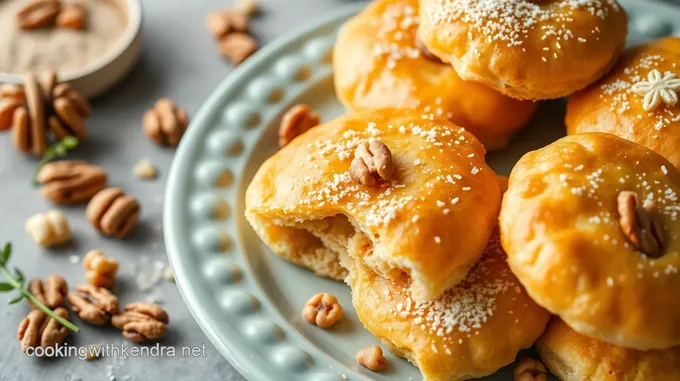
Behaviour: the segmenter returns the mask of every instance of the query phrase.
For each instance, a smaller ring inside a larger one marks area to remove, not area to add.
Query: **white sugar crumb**
[[[444,207],[446,204],[443,202],[439,200],[437,200],[436,203],[438,207]]]
[[[612,277],[608,277],[606,280],[606,282],[609,287],[613,287],[614,285],[614,279]]]
[[[668,171],[665,165],[663,165],[662,164],[661,169],[664,174],[668,174]]]
[[[71,255],[69,258],[69,262],[73,264],[78,264],[80,261],[80,257],[77,255]]]
[[[439,244],[440,242],[441,244],[441,238],[439,236],[435,236],[434,239],[435,242]]]
[[[454,197],[456,198],[451,199],[450,203],[453,205],[457,204],[459,201],[459,197]]]
[[[382,57],[386,59],[386,67],[393,70],[401,60],[408,59],[418,59],[420,56],[420,52],[415,46],[414,38],[419,22],[419,18],[415,9],[408,4],[400,3],[395,3],[386,7],[379,22],[380,26],[376,38],[377,42],[372,46],[372,54],[376,57]],[[412,41],[412,44],[408,44],[386,43],[381,41],[389,40],[390,37],[395,40],[400,41],[408,39]]]

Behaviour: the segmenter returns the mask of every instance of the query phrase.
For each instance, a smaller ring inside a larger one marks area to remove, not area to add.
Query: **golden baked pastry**
[[[480,256],[493,229],[500,206],[500,190],[493,171],[485,164],[483,147],[470,133],[444,119],[429,118],[410,110],[384,109],[349,114],[313,128],[292,141],[262,165],[246,191],[246,217],[262,240],[277,254],[320,275],[343,280],[347,272],[339,263],[339,255],[346,252],[348,239],[359,231],[370,238],[371,249],[362,253],[364,262],[380,275],[394,280],[407,273],[411,281],[409,289],[413,298],[419,301],[431,300],[460,281]],[[391,150],[393,169],[390,181],[378,180],[372,187],[352,181],[350,168],[355,150],[359,145],[370,141],[380,141]]]
[[[418,9],[418,0],[375,0],[367,8],[344,25],[338,37],[334,50],[333,59],[335,88],[339,99],[348,109],[361,110],[390,107],[403,108],[412,108],[441,117],[446,117],[455,124],[465,127],[482,142],[488,151],[500,149],[506,146],[510,137],[530,119],[537,107],[535,102],[514,100],[478,83],[462,81],[450,65],[429,57],[420,51],[416,42],[416,33],[419,22]]]
[[[678,212],[679,208],[680,172],[665,159],[651,150],[611,134],[587,133],[565,137],[542,149],[526,154],[513,169],[503,201],[500,219],[502,243],[507,252],[510,267],[536,302],[560,317],[577,332],[617,345],[638,349],[667,348],[680,344],[680,309],[677,302],[677,292],[680,288],[680,248]]]
[[[593,339],[577,333],[558,318],[552,318],[546,330],[535,345],[543,361],[550,371],[564,381],[625,381],[680,380],[680,347],[674,347],[669,349],[642,351],[620,347]]]
[[[377,275],[358,259],[347,261],[350,273],[346,280],[352,290],[352,300],[360,320],[368,330],[381,340],[383,344],[398,356],[404,357],[419,368],[425,381],[453,381],[487,376],[513,361],[519,350],[530,347],[543,331],[550,317],[549,313],[532,301],[516,278],[509,270],[497,231],[495,231],[483,255],[461,283],[448,290],[440,297],[427,303],[417,304],[405,291],[408,287],[408,281],[405,277],[389,280]],[[363,251],[368,241],[359,235],[350,241],[350,253]]]
[[[566,119],[568,134],[587,132],[605,132],[614,134],[647,147],[664,156],[676,166],[680,168],[680,105],[677,98],[680,93],[680,37],[667,37],[648,44],[626,50],[614,69],[600,81],[570,97]]]
[[[431,52],[446,62],[451,63],[460,77],[465,80],[480,82],[513,98],[537,100],[563,97],[590,84],[606,73],[613,65],[624,47],[627,33],[627,16],[623,8],[614,0],[421,0],[419,37]]]

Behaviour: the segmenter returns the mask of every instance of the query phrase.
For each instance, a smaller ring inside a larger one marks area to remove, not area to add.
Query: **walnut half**
[[[159,339],[165,336],[169,320],[167,312],[162,308],[156,304],[144,302],[137,302],[126,305],[124,313],[113,316],[112,320],[112,324],[123,331],[123,336],[134,342],[141,342]]]
[[[54,310],[55,308],[63,306],[65,298],[68,292],[68,286],[63,277],[56,275],[50,275],[44,283],[41,279],[35,278],[30,281],[28,285],[28,289],[32,295],[34,295],[38,301],[50,309]],[[29,306],[33,309],[38,309],[31,301],[27,299]]]
[[[62,325],[55,319],[50,317],[40,310],[36,309],[31,311],[21,322],[17,331],[17,337],[21,342],[22,350],[25,354],[27,347],[53,347],[58,344],[62,343],[68,334],[68,329]],[[68,321],[68,311],[62,307],[58,307],[53,311],[58,315]]]
[[[635,248],[650,257],[657,258],[661,256],[664,243],[663,221],[662,221],[655,202],[648,199],[641,202],[638,195],[634,192],[630,191],[621,191],[617,199],[620,225],[625,235]]]
[[[334,295],[327,293],[318,293],[308,300],[303,310],[302,315],[305,320],[322,328],[327,328],[338,322],[343,316],[343,311],[342,306],[338,303],[337,299]]]
[[[368,143],[360,143],[357,147],[354,154],[354,158],[351,163],[350,170],[350,176],[352,180],[360,184],[371,186],[375,184],[378,177],[383,180],[389,180],[393,173],[393,163],[391,151],[384,143],[375,140]]]
[[[119,312],[119,302],[117,297],[105,288],[95,286],[87,284],[83,284],[78,286],[75,291],[68,294],[68,300],[71,305],[72,311],[81,319],[93,325],[103,325],[109,322],[111,316]]]

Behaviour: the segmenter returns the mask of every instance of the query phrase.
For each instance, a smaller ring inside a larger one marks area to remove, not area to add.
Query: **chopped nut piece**
[[[158,144],[163,144],[176,147],[179,143],[188,125],[188,115],[184,109],[176,107],[173,101],[167,98],[164,98],[157,101],[153,109],[149,110],[144,114],[143,121],[143,129],[147,136]]]
[[[244,61],[257,50],[258,46],[257,41],[247,34],[239,33],[230,33],[220,42],[219,49],[222,56],[231,61],[233,65],[238,65]]]
[[[319,124],[320,120],[319,115],[313,112],[311,112],[309,106],[305,104],[297,104],[287,111],[283,117],[279,129],[279,146],[283,147],[286,145],[296,137],[300,135]]]
[[[522,358],[517,364],[514,369],[513,376],[514,374],[514,381],[547,381],[547,371],[545,367],[541,361],[535,360],[531,358]]]
[[[52,347],[62,343],[68,334],[68,329],[62,325],[55,319],[47,315],[42,311],[38,309],[31,311],[21,322],[17,331],[17,337],[21,342],[22,350],[25,354],[27,347],[44,347],[42,348]],[[62,307],[58,307],[53,311],[59,316],[67,320],[69,320],[68,311]]]
[[[30,281],[28,285],[28,291],[41,303],[54,311],[55,308],[63,306],[66,297],[68,293],[68,287],[66,282],[63,277],[56,275],[49,275],[44,285],[41,279],[35,278]],[[28,298],[27,301],[31,309],[38,309]]]
[[[41,192],[43,197],[57,204],[75,204],[89,201],[95,194],[104,189],[107,183],[107,173],[101,168],[95,165],[82,161],[75,161],[65,160],[49,163],[42,167],[38,173],[37,178],[38,183],[43,185]]]
[[[310,298],[303,310],[302,315],[305,320],[322,328],[327,328],[338,322],[343,316],[343,310],[336,297],[328,293],[319,293]]]
[[[656,258],[661,256],[664,243],[663,222],[654,201],[646,199],[641,205],[638,195],[634,192],[628,191],[621,191],[617,199],[620,225],[625,235],[635,248],[650,257]]]
[[[368,144],[364,142],[358,145],[355,151],[354,158],[351,163],[350,170],[350,176],[352,180],[360,184],[371,186],[376,183],[376,176],[386,181],[391,178],[393,171],[393,162],[391,153],[388,147],[380,141],[374,140]]]
[[[258,8],[258,3],[254,0],[240,0],[235,3],[235,8],[243,12],[248,16],[252,16],[257,12]]]
[[[126,305],[124,313],[116,315],[112,318],[112,324],[117,328],[123,330],[123,336],[134,342],[143,342],[149,340],[155,340],[164,337],[167,331],[167,327],[169,322],[169,318],[166,311],[158,305],[146,302],[137,302]]]
[[[224,10],[210,13],[207,18],[207,26],[209,31],[215,39],[220,40],[231,33],[247,33],[249,28],[249,19],[248,14],[240,10]]]
[[[382,350],[379,346],[375,345],[364,348],[357,353],[356,358],[357,363],[373,371],[383,371],[386,367],[387,363]]]
[[[75,292],[70,292],[67,297],[71,306],[71,310],[82,320],[94,325],[104,325],[110,321],[111,316],[119,312],[119,302],[117,297],[104,287],[97,287],[88,284],[78,285]]]
[[[112,288],[115,283],[118,266],[118,262],[105,256],[100,250],[92,250],[85,255],[83,262],[83,266],[86,271],[85,276],[89,283],[97,287]]]
[[[19,11],[16,16],[18,26],[23,29],[35,29],[51,25],[53,25],[61,9],[61,3],[57,0],[36,0],[31,2]]]
[[[64,28],[76,30],[81,30],[85,29],[86,24],[87,10],[83,4],[79,3],[72,3],[64,6],[62,10],[59,14],[57,18],[56,22],[59,27]]]
[[[119,238],[124,238],[133,230],[137,223],[141,212],[141,207],[138,201],[134,197],[126,195],[121,189],[112,187],[103,190],[97,193],[92,199],[88,205],[86,212],[88,218],[95,228],[102,233],[109,236],[115,236]]]
[[[25,226],[26,230],[36,244],[45,247],[50,247],[71,241],[71,233],[68,222],[62,211],[53,210],[48,212],[34,215],[27,220]]]
[[[155,179],[157,175],[157,171],[155,166],[151,161],[147,159],[143,159],[137,163],[134,169],[134,173],[137,178],[147,180]]]

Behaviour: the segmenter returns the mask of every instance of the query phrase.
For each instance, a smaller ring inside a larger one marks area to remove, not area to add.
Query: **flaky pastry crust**
[[[560,317],[577,332],[617,345],[639,349],[666,348],[680,344],[680,308],[677,302],[677,292],[680,288],[680,248],[678,212],[679,208],[680,172],[661,156],[641,146],[610,134],[588,133],[565,137],[540,150],[531,152],[522,157],[511,173],[508,190],[504,196],[500,220],[502,243],[508,254],[510,267],[536,302]],[[660,258],[651,258],[636,249],[626,236],[619,220],[618,197],[622,191],[633,191],[643,200],[653,200],[658,207],[663,233],[663,243]]]
[[[588,132],[604,132],[614,134],[642,145],[664,156],[676,166],[680,168],[680,103],[673,105],[662,102],[654,110],[643,110],[645,94],[633,92],[633,86],[647,80],[651,70],[658,70],[662,75],[673,74],[680,79],[680,37],[666,37],[648,44],[628,49],[610,73],[588,88],[572,95],[569,100],[566,120],[568,134]]]
[[[376,272],[389,278],[397,278],[407,273],[411,280],[410,292],[415,300],[424,301],[431,300],[461,280],[481,254],[494,226],[500,205],[500,189],[494,173],[485,163],[483,146],[471,134],[443,119],[432,119],[410,110],[385,109],[349,114],[316,127],[296,138],[262,165],[246,191],[246,217],[262,240],[277,254],[300,265],[310,268],[319,274],[340,279],[346,274],[340,265],[338,255],[346,251],[347,240],[358,231],[371,238],[372,250],[365,252],[362,260]],[[374,139],[380,140],[391,150],[394,169],[391,179],[369,186],[353,182],[349,174],[350,164],[357,145]]]
[[[514,100],[478,83],[463,81],[449,65],[426,58],[418,49],[416,43],[416,33],[419,21],[417,0],[375,0],[363,11],[345,24],[338,37],[334,50],[333,58],[335,87],[338,97],[349,109],[362,110],[389,107],[417,109],[424,112],[447,118],[455,124],[465,127],[482,142],[488,151],[503,148],[514,133],[529,121],[537,107],[535,102]]]
[[[377,275],[359,260],[352,261],[348,266],[350,273],[346,280],[352,290],[352,300],[360,320],[368,330],[376,336],[395,354],[406,358],[420,369],[425,381],[454,381],[487,376],[513,361],[519,350],[530,347],[543,331],[550,317],[549,313],[532,301],[516,278],[509,270],[497,230],[488,243],[483,255],[463,281],[433,301],[420,305],[409,297],[406,291],[408,280],[404,278],[389,280]],[[350,252],[361,251],[361,237],[356,237],[350,244]]]
[[[537,100],[563,97],[590,84],[606,73],[613,65],[624,47],[627,33],[627,16],[623,8],[614,0],[545,0],[541,1],[519,0],[421,0],[419,37],[430,50],[444,61],[450,63],[463,80],[480,82],[513,98]]]
[[[563,381],[639,381],[662,380],[680,380],[680,347],[674,347],[669,349],[642,351],[620,347],[590,338],[576,332],[558,318],[553,318],[543,334],[535,345],[543,361],[550,371]]]

